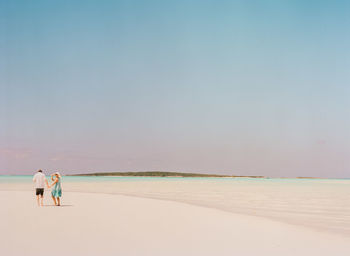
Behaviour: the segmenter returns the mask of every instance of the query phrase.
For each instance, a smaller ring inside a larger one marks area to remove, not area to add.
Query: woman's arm
[[[58,178],[56,176],[56,178],[53,182],[49,187],[51,187],[58,182]]]

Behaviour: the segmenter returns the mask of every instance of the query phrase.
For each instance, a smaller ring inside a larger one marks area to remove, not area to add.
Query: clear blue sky
[[[37,169],[60,170],[64,173],[96,171],[189,171],[246,175],[289,176],[350,177],[350,1],[181,1],[0,1],[0,174],[30,174]]]

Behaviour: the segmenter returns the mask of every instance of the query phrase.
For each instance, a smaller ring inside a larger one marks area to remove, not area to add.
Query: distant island
[[[221,178],[225,177],[230,178],[240,177],[257,178],[266,178],[263,176],[243,176],[227,175],[207,174],[193,173],[171,172],[159,172],[155,171],[157,172],[103,172],[91,173],[81,174],[67,175],[70,176],[125,176],[146,177],[216,177]]]

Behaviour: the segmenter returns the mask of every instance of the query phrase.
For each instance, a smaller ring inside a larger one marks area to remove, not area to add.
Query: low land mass
[[[90,173],[82,174],[69,175],[72,176],[129,176],[150,177],[232,177],[230,178],[239,177],[262,178],[265,178],[262,176],[242,176],[226,175],[208,174],[192,173],[172,172],[98,172],[94,173]]]

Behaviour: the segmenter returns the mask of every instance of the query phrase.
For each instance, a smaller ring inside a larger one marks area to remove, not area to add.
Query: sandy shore
[[[1,210],[0,215],[0,238],[1,244],[0,253],[7,256],[18,255],[38,256],[43,255],[172,255],[303,255],[350,255],[349,238],[316,231],[298,226],[290,225],[258,217],[235,214],[214,209],[167,201],[106,194],[67,192],[64,195],[63,207],[54,207],[48,196],[44,199],[47,206],[41,208],[36,206],[32,191],[0,191]]]
[[[113,194],[158,199],[186,203],[226,211],[237,214],[267,218],[271,220],[306,227],[321,232],[327,232],[350,238],[350,203],[349,199],[350,189],[350,180],[324,180],[268,179],[215,179],[151,178],[81,177],[63,177],[63,192],[70,192],[95,193]],[[10,191],[33,191],[32,176],[7,178],[0,176],[0,190]]]

